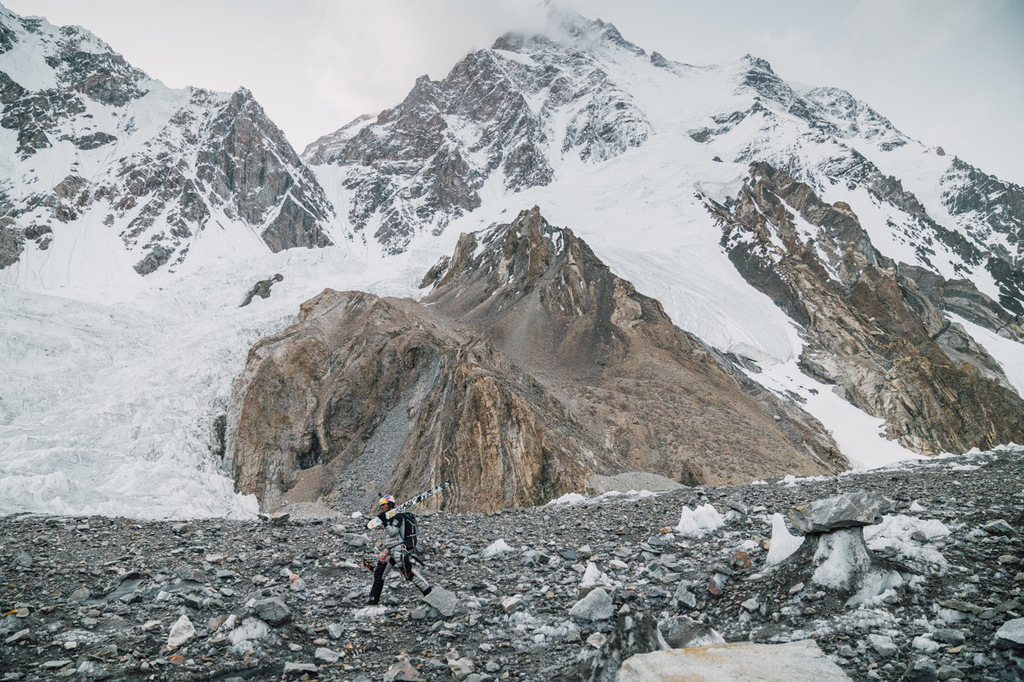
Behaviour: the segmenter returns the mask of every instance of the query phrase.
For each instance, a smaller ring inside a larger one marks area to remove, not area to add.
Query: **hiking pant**
[[[424,595],[430,591],[430,585],[426,580],[414,571],[411,558],[408,551],[402,544],[380,555],[374,573],[374,581],[369,598],[378,603],[384,586],[384,579],[391,566],[397,566],[402,575],[408,580],[413,582]]]

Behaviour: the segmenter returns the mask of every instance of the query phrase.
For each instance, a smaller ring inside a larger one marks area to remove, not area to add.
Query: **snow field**
[[[402,268],[368,267],[339,250],[298,250],[241,261],[221,260],[187,277],[157,279],[147,290],[121,290],[110,296],[128,300],[108,305],[0,287],[0,371],[7,379],[0,387],[0,513],[96,514],[148,519],[252,516],[257,512],[256,499],[235,494],[229,463],[218,461],[210,454],[215,441],[214,418],[226,411],[233,381],[242,370],[249,348],[258,340],[291,324],[300,304],[329,285],[339,289],[367,288],[382,295],[408,295],[414,291]],[[255,281],[277,273],[285,275],[268,300],[258,299],[244,309],[237,307]],[[101,297],[96,291],[64,290],[66,296]]]

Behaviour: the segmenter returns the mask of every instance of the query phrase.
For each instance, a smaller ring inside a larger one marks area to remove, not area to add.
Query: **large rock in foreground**
[[[871,525],[879,523],[883,515],[894,510],[895,505],[881,494],[874,492],[855,492],[814,501],[808,504],[794,507],[790,516],[792,523],[797,530],[805,534],[813,534],[826,533],[841,529]]]
[[[765,682],[817,682],[821,680],[850,680],[844,671],[824,654],[813,640],[802,640],[780,645],[741,643],[658,651],[632,656],[624,662],[617,678],[618,682],[648,682],[682,680],[695,682],[725,680],[757,680]]]

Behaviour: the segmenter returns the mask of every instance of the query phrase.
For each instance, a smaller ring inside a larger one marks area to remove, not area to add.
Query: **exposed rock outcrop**
[[[513,223],[463,237],[452,257],[430,272],[436,287],[422,303],[328,290],[302,306],[299,324],[256,345],[237,384],[228,431],[238,490],[257,494],[265,508],[285,499],[325,499],[351,507],[366,504],[385,486],[400,497],[449,479],[453,489],[439,500],[446,509],[486,510],[542,503],[567,492],[585,490],[590,475],[646,470],[688,483],[745,481],[786,472],[813,474],[842,469],[846,462],[820,424],[797,407],[763,391],[689,334],[673,326],[658,302],[637,293],[629,283],[614,276],[571,231],[551,227],[536,209],[522,212]]]
[[[487,340],[436,322],[428,310],[409,300],[381,299],[366,293],[327,291],[303,305],[298,324],[256,345],[237,384],[229,448],[235,464],[238,490],[258,495],[264,507],[273,507],[281,496],[289,500],[341,499],[348,507],[364,507],[385,487],[402,497],[446,479],[453,483],[450,491],[423,504],[478,511],[537,504],[570,491],[583,489],[596,464],[587,449],[596,449],[563,406],[532,379],[506,360]]]
[[[521,213],[511,224],[496,226],[478,235],[464,235],[451,258],[434,271],[435,289],[423,300],[435,310],[482,330],[509,356],[565,401],[582,425],[611,450],[624,456],[633,470],[654,472],[690,484],[749,480],[784,470],[809,472],[835,470],[846,463],[820,424],[796,406],[761,389],[698,339],[674,326],[659,302],[637,292],[630,283],[615,276],[571,230],[551,227],[536,208]]]
[[[736,199],[723,206],[709,200],[708,207],[723,223],[723,245],[739,271],[751,284],[763,291],[804,328],[809,342],[800,359],[803,371],[835,386],[850,402],[887,421],[889,436],[921,453],[964,452],[974,447],[987,448],[1024,439],[1024,402],[1009,385],[1000,367],[959,325],[948,320],[941,308],[972,311],[969,317],[1013,337],[1020,333],[1013,318],[971,286],[945,282],[940,276],[897,265],[877,252],[849,206],[825,204],[809,187],[765,163],[752,164],[750,178]]]
[[[277,273],[273,277],[258,281],[249,291],[239,307],[244,307],[250,304],[257,295],[263,299],[270,297],[271,289],[275,283],[283,280],[283,275]]]

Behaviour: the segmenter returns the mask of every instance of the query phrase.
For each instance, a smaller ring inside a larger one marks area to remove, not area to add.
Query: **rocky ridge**
[[[0,7],[0,22],[5,38],[0,55],[0,125],[17,133],[17,147],[7,150],[16,159],[0,187],[0,267],[9,267],[24,259],[26,252],[46,252],[63,231],[56,227],[64,224],[116,233],[139,276],[182,263],[206,229],[225,230],[238,223],[244,227],[234,237],[244,242],[246,231],[256,234],[270,250],[330,245],[334,211],[318,182],[246,88],[227,94],[198,89],[172,90],[135,68],[94,35],[78,27],[55,27],[40,19],[20,17]],[[50,187],[45,179],[61,178]]]
[[[799,93],[774,73],[767,61],[747,56],[749,67],[741,83],[758,94],[748,109],[713,115],[714,125],[689,131],[692,140],[736,151],[730,160],[739,163],[766,163],[783,170],[820,193],[838,184],[849,192],[861,192],[890,211],[886,227],[914,246],[919,265],[934,270],[947,260],[958,274],[969,279],[981,271],[994,278],[1000,289],[999,304],[1015,317],[1021,315],[1021,293],[1019,233],[1024,225],[1024,210],[1021,203],[1022,187],[997,180],[953,156],[930,189],[941,195],[941,207],[948,210],[953,223],[941,222],[939,216],[928,211],[916,195],[905,188],[899,178],[882,170],[887,154],[908,146],[921,147],[920,143],[899,132],[887,119],[846,92],[835,88],[815,88]]]
[[[425,565],[420,569],[441,597],[427,602],[395,574],[385,589],[383,607],[364,608],[371,576],[360,564],[377,539],[360,520],[303,507],[260,521],[133,522],[125,519],[4,517],[0,559],[0,644],[5,680],[263,679],[386,680],[610,680],[624,660],[636,671],[649,651],[685,657],[685,650],[661,648],[728,641],[737,657],[743,645],[760,645],[760,671],[771,670],[780,643],[821,649],[827,662],[853,680],[1010,680],[1024,673],[1022,635],[1021,451],[1007,450],[936,459],[858,474],[727,487],[680,488],[659,494],[619,494],[488,514],[420,513]],[[840,551],[817,559],[806,550],[813,538],[863,532],[868,560],[899,578],[850,604],[850,590],[831,579],[854,571],[817,572],[823,566],[848,569],[855,564]],[[778,552],[793,540],[783,518],[798,512],[820,521],[795,554],[778,561]],[[816,502],[838,496],[879,500],[884,506],[850,524],[841,505]]]
[[[960,326],[945,316],[942,309],[963,311],[966,317],[1012,338],[1021,338],[1021,330],[1013,316],[965,282],[948,283],[936,274],[894,262],[878,252],[848,204],[838,202],[832,206],[820,200],[809,186],[764,163],[752,164],[749,180],[736,198],[725,206],[709,200],[708,206],[722,223],[722,243],[736,267],[750,283],[767,294],[801,326],[809,342],[799,361],[804,372],[839,387],[850,402],[886,420],[890,436],[919,453],[964,452],[974,447],[987,448],[1024,439],[1024,405],[998,365]]]
[[[483,511],[542,503],[566,493],[585,491],[590,475],[642,470],[689,483],[739,482],[787,472],[814,474],[839,471],[847,465],[824,427],[792,401],[760,389],[727,359],[673,325],[659,304],[614,275],[572,231],[551,227],[535,208],[480,235],[464,235],[455,252],[427,273],[434,290],[419,303],[329,290],[302,306],[297,324],[255,345],[236,387],[228,421],[228,450],[239,492],[256,494],[264,509],[275,509],[279,498],[365,504],[381,488],[405,495],[449,479],[460,492],[446,499],[447,509]]]
[[[453,255],[432,269],[424,283],[433,286],[422,302],[438,312],[481,331],[511,358],[545,385],[568,406],[575,419],[634,470],[653,472],[688,483],[722,483],[749,480],[780,470],[825,471],[845,466],[837,447],[821,425],[792,401],[768,392],[751,382],[735,363],[672,324],[659,302],[641,294],[628,282],[616,276],[571,229],[550,226],[536,206],[506,225],[496,225],[479,234],[463,235]]]
[[[566,13],[560,19],[567,44],[542,36],[503,35],[490,49],[469,54],[440,82],[421,76],[404,101],[371,120],[362,119],[314,142],[302,153],[305,161],[315,167],[338,167],[340,176],[322,175],[325,182],[343,185],[350,200],[348,216],[354,229],[365,241],[378,241],[389,254],[404,251],[413,235],[428,229],[438,234],[450,221],[481,206],[480,190],[490,177],[497,178],[504,190],[515,192],[553,182],[556,159],[568,154],[586,163],[602,162],[646,141],[652,126],[629,92],[611,79],[598,55],[602,48],[642,55],[644,51],[624,40],[613,25]]]

